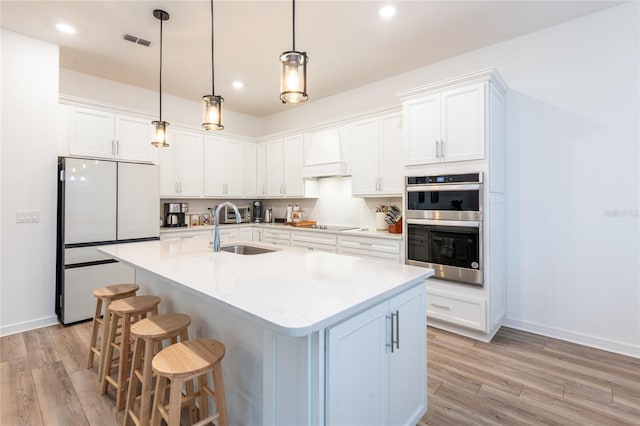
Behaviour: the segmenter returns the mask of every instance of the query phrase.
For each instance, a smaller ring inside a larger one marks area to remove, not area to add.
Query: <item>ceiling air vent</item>
[[[147,40],[128,34],[124,34],[123,37],[124,40],[128,41],[142,45],[148,48],[151,44],[151,42]]]

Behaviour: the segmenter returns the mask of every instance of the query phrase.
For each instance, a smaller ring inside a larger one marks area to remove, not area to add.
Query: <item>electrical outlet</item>
[[[16,213],[16,223],[36,223],[40,221],[40,210],[17,210]]]

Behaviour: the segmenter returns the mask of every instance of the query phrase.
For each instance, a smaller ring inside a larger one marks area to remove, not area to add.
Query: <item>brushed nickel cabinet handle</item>
[[[430,305],[436,308],[448,310],[451,310],[451,307],[449,306],[436,304],[434,303],[430,303]]]

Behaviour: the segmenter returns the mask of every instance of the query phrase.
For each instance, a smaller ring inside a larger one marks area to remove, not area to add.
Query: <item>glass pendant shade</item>
[[[211,130],[222,130],[225,128],[222,124],[222,104],[224,100],[221,96],[211,95],[202,96],[203,106],[203,128],[208,131]]]
[[[165,121],[154,121],[151,123],[155,126],[154,133],[154,138],[151,144],[156,147],[167,147],[171,146],[167,143],[166,136],[166,129],[169,123]]]
[[[280,99],[285,103],[301,103],[308,100],[306,80],[306,67],[308,60],[306,52],[290,51],[286,51],[279,57],[282,64],[281,89]]]

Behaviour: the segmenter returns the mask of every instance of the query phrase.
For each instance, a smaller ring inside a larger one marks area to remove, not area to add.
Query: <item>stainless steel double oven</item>
[[[482,214],[482,202],[483,194],[482,173],[470,173],[468,174],[406,177],[405,196],[405,213],[407,228],[405,243],[405,258],[407,264],[427,267],[435,269],[434,277],[476,286],[483,286],[483,268],[482,249],[483,245]]]

